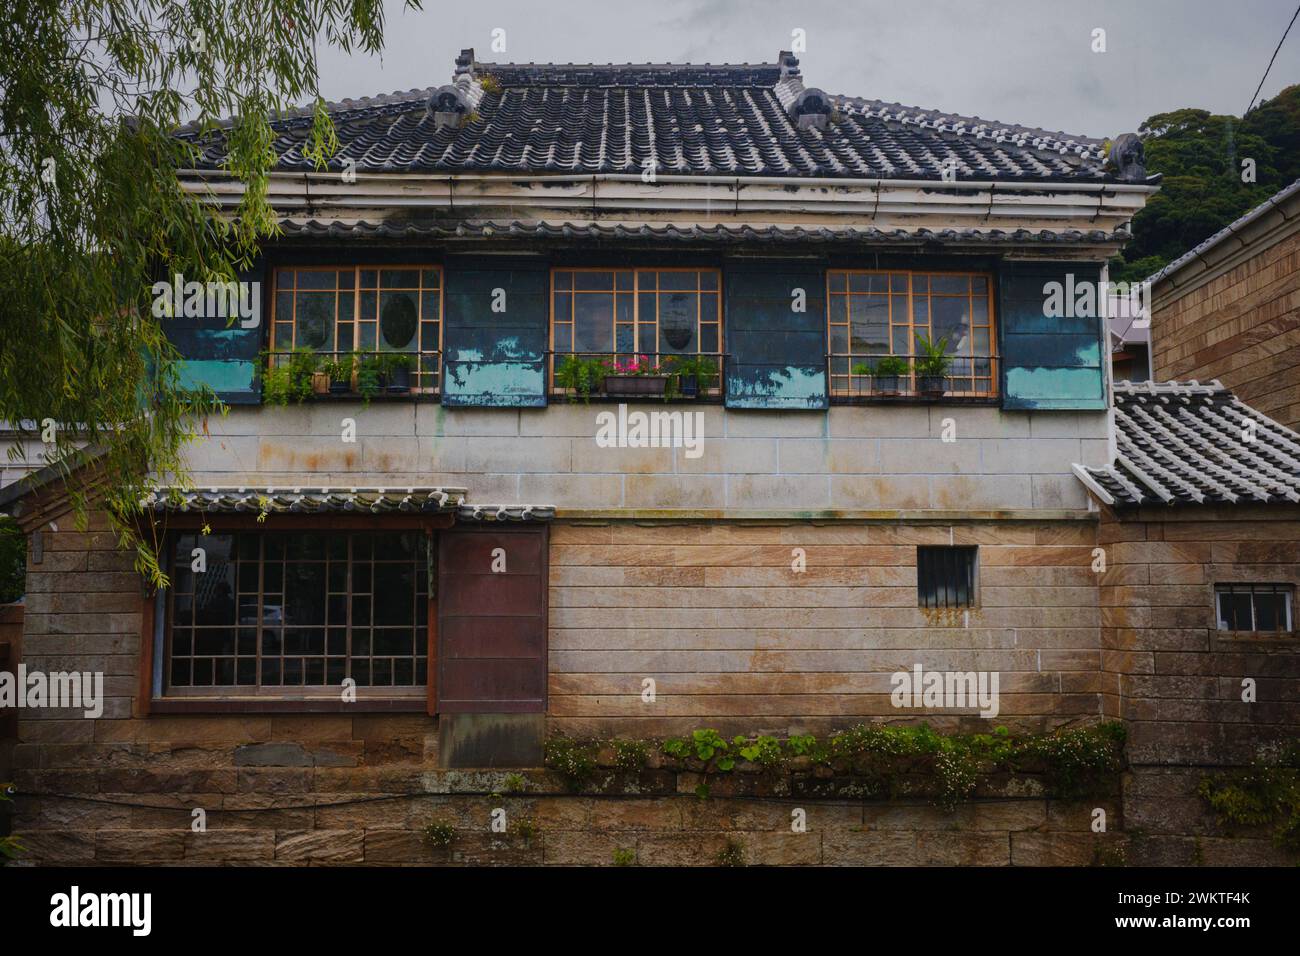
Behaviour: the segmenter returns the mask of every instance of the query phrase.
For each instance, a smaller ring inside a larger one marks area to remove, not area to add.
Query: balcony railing
[[[346,351],[271,350],[266,353],[266,374],[264,390],[288,390],[292,398],[307,394],[322,395],[375,397],[385,395],[438,394],[440,390],[442,353],[438,351]]]
[[[720,397],[723,393],[725,378],[725,353],[666,353],[625,351],[621,352],[549,352],[551,393],[572,399],[607,398],[707,399]]]
[[[955,398],[984,399],[996,397],[999,389],[999,359],[995,356],[948,356],[951,363],[945,375],[939,377],[923,376],[916,371],[916,363],[926,356],[916,353],[885,355],[856,355],[834,354],[828,356],[831,394],[834,398],[866,399],[873,398]],[[905,364],[904,370],[895,372],[887,365],[881,370],[882,360],[897,360]]]

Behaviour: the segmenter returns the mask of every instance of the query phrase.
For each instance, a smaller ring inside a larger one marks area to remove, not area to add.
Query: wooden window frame
[[[408,694],[375,693],[373,688],[360,688],[355,702],[344,702],[338,694],[231,694],[224,688],[210,696],[165,694],[163,672],[167,662],[166,593],[159,590],[142,596],[141,647],[135,715],[142,717],[152,714],[221,713],[423,713],[434,717],[438,712],[437,687],[438,607],[435,533],[454,525],[453,515],[369,515],[339,514],[295,516],[269,529],[250,514],[194,515],[170,515],[165,531],[167,535],[194,532],[210,524],[210,534],[246,531],[274,532],[337,532],[422,530],[435,557],[428,567],[430,579],[427,597],[427,670],[425,687],[414,686]]]
[[[339,273],[352,271],[352,290],[341,288],[336,277],[334,290],[301,290],[335,296],[334,316],[330,343],[333,348],[318,351],[323,355],[337,355],[357,351],[415,355],[417,364],[413,374],[417,383],[430,374],[435,382],[432,386],[414,384],[409,394],[441,395],[442,364],[441,359],[445,334],[445,310],[446,276],[442,266],[434,263],[284,265],[275,267],[272,272],[269,348],[274,358],[295,348],[297,331],[296,311],[298,291],[297,278],[298,273],[323,272]],[[413,292],[417,301],[416,351],[407,353],[380,349],[379,298],[381,292]],[[437,278],[437,342],[424,342],[424,326],[431,321],[422,314],[424,293],[435,291],[424,287],[424,272],[433,272]],[[352,317],[349,324],[352,328],[352,349],[338,349],[339,303],[350,290],[352,297]],[[414,271],[421,274],[417,288],[402,287],[383,288],[381,274],[385,271]],[[365,292],[374,292],[376,300],[374,321],[361,316],[361,298]],[[362,325],[375,326],[375,348],[363,350],[360,345]],[[282,292],[289,293],[291,315],[285,320],[279,315],[279,299]],[[376,274],[374,287],[361,285],[362,274],[372,271]],[[281,274],[294,273],[291,287],[281,288]],[[287,343],[280,340],[280,325],[287,325],[291,340]],[[433,369],[425,369],[425,356],[433,357]]]
[[[972,350],[970,354],[952,357],[972,360],[972,375],[954,377],[983,381],[985,376],[974,376],[974,360],[989,361],[988,390],[949,391],[943,398],[993,400],[1000,396],[1000,357],[998,353],[998,322],[996,311],[995,277],[993,273],[979,270],[916,269],[865,269],[834,268],[826,270],[827,336],[827,374],[829,395],[833,400],[863,396],[866,376],[852,374],[852,365],[887,357],[886,355],[855,354],[852,350],[851,307],[854,296],[884,295],[889,305],[889,354],[911,359],[917,351],[916,333],[923,329],[928,338],[932,334],[933,322],[929,301],[935,297],[960,299],[962,295],[953,293],[916,292],[916,276],[935,276],[977,278],[985,280],[987,292],[987,323],[974,324],[974,303],[985,298],[968,289],[966,295],[971,332]],[[860,275],[907,276],[906,292],[855,292],[850,290],[851,277]],[[989,339],[989,355],[977,355],[973,353],[974,330],[987,328]],[[905,354],[894,351],[894,335],[897,328],[906,328],[909,339],[909,352]],[[844,329],[849,351],[841,353],[831,351],[835,327]],[[917,296],[924,296],[927,301],[927,325],[921,326],[915,322]],[[905,323],[894,321],[895,297],[905,297]],[[917,397],[914,371],[908,375],[907,397]],[[835,370],[836,360],[848,361],[848,372],[841,374]],[[840,276],[845,277],[843,290],[833,289],[833,279]],[[846,380],[845,387],[836,388],[836,380]],[[835,317],[842,313],[842,321]]]
[[[554,385],[555,364],[560,357],[570,355],[598,355],[621,356],[657,355],[706,356],[716,358],[721,372],[724,347],[722,270],[716,267],[596,266],[553,266],[550,271],[549,331],[548,340],[552,360],[549,364],[550,394],[559,394],[563,391]],[[658,352],[660,296],[674,293],[690,293],[696,297],[695,336],[697,347],[695,352],[663,353]],[[572,348],[576,326],[576,304],[578,295],[610,295],[614,297],[612,327],[614,351],[609,352],[576,351]],[[612,288],[606,290],[578,289],[576,279],[571,289],[558,290],[556,282],[557,273],[587,274],[607,273],[613,276]],[[630,296],[632,304],[632,336],[634,348],[630,350],[617,350],[619,326],[628,324],[619,320],[618,296]],[[662,289],[658,276],[669,273],[696,273],[695,289]],[[716,326],[717,351],[705,352],[699,350],[704,326]],[[644,319],[640,308],[642,295],[654,295],[655,313],[653,319]],[[715,318],[706,319],[701,297],[711,293],[715,298]],[[655,346],[652,350],[640,349],[642,328],[652,328]],[[560,319],[557,298],[563,294],[571,296],[568,319]],[[617,273],[631,273],[633,282],[630,289],[618,289]],[[705,289],[697,276],[704,273],[715,275],[716,283],[713,289]],[[562,350],[557,337],[558,325],[568,325],[568,341]],[[655,274],[654,289],[642,288],[642,276],[647,273]]]

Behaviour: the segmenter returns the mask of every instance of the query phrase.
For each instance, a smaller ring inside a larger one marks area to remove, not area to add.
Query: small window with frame
[[[976,573],[978,548],[974,546],[917,546],[918,607],[946,609],[974,607],[976,603]]]
[[[1216,622],[1219,631],[1230,631],[1272,633],[1288,633],[1293,631],[1294,586],[1289,584],[1232,583],[1215,585]]]

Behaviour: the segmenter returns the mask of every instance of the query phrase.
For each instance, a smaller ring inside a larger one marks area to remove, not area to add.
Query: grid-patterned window
[[[917,552],[918,606],[925,608],[966,608],[975,604],[977,546],[918,546]]]
[[[1293,608],[1294,586],[1281,584],[1220,584],[1215,587],[1217,621],[1219,630],[1237,631],[1290,632],[1293,628]]]
[[[412,356],[412,387],[419,391],[437,391],[442,328],[442,277],[440,268],[425,266],[386,267],[340,267],[281,268],[276,271],[276,289],[271,346],[273,361],[281,361],[295,349],[305,348],[337,358],[356,352],[365,355],[400,352]]]
[[[353,678],[358,687],[411,688],[426,684],[428,636],[427,546],[422,532],[292,533],[242,532],[231,534],[177,536],[173,551],[172,588],[168,594],[166,671],[169,689],[193,692],[211,688],[237,688],[251,692],[283,693],[295,688],[338,688],[345,677]]]
[[[916,336],[920,335],[935,344],[946,341],[945,353],[952,359],[946,387],[950,395],[991,396],[997,392],[996,339],[990,276],[982,274],[893,271],[832,270],[828,271],[828,326],[832,394],[848,396],[867,392],[870,374],[860,374],[863,366],[874,370],[881,359],[892,355],[908,363],[925,354]],[[913,391],[917,386],[910,372],[904,375],[903,391]]]
[[[665,269],[649,270],[561,269],[553,272],[552,307],[552,345],[557,356],[570,354],[617,359],[645,356],[656,364],[670,356],[720,356],[722,338],[719,270],[712,269]]]

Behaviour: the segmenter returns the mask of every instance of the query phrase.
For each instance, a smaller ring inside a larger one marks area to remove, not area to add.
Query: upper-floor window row
[[[997,396],[999,375],[992,275],[978,272],[832,269],[825,271],[825,361],[831,397],[914,395],[935,389],[952,396],[982,398]],[[550,269],[545,369],[549,392],[598,391],[606,376],[697,381],[702,393],[723,392],[728,363],[723,275],[717,268],[570,268]],[[439,394],[443,375],[445,277],[440,266],[425,264],[281,267],[275,270],[268,366],[287,369],[295,352],[316,355],[316,390],[323,391],[328,376],[333,391],[380,390]],[[509,311],[506,289],[481,298],[490,315],[473,317],[474,322],[504,321],[494,314]]]

